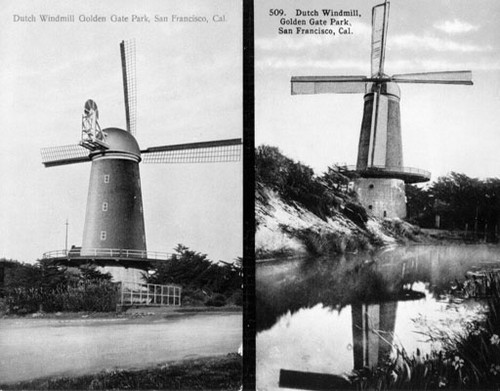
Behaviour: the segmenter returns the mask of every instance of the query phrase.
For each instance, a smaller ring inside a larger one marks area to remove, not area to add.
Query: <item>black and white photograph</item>
[[[0,18],[1,85],[0,112],[2,134],[0,212],[0,389],[240,389],[242,368],[243,164],[242,140],[243,96],[243,2],[231,0],[143,1],[8,1],[3,2]]]
[[[299,389],[496,389],[500,381],[500,250],[498,246],[500,217],[500,121],[497,114],[500,102],[500,49],[498,20],[500,5],[493,1],[376,1],[255,1],[255,128],[256,384],[258,390]]]
[[[500,388],[500,24],[500,3],[494,0],[130,0],[119,1],[3,0],[0,16],[0,131],[3,137],[0,170],[0,390],[302,390],[479,390]]]

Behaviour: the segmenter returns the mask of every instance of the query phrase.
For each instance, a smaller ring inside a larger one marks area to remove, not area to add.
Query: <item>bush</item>
[[[205,303],[206,306],[221,307],[225,305],[226,305],[226,298],[221,294],[215,294],[212,298],[208,299]]]
[[[238,292],[241,292],[242,281],[241,266],[241,260],[237,260],[232,264],[216,264],[207,259],[207,255],[192,251],[186,247],[179,244],[175,249],[176,253],[167,261],[162,261],[155,264],[155,273],[151,275],[145,276],[147,282],[155,284],[177,284],[183,287],[183,298],[182,302],[185,304],[197,304],[206,303],[206,297],[215,294],[220,294],[224,299]],[[215,303],[221,303],[220,298]]]
[[[256,148],[255,160],[256,180],[258,184],[262,184],[278,192],[285,201],[296,201],[324,220],[328,217],[332,216],[332,212],[340,206],[346,196],[348,178],[331,168],[321,177],[317,177],[311,168],[299,162],[294,161],[286,157],[275,147],[263,145]]]
[[[41,261],[34,265],[26,265],[18,263],[12,267],[13,271],[10,273],[4,288],[5,300],[8,312],[21,315],[38,311],[52,312],[65,311],[75,312],[82,311],[102,312],[115,310],[117,303],[117,285],[111,282],[111,275],[100,273],[95,267],[88,265],[84,266],[75,272],[70,272],[67,268],[57,266],[45,261]]]

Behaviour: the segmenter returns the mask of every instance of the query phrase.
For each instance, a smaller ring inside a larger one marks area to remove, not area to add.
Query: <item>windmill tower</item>
[[[96,102],[89,100],[85,103],[82,124],[81,140],[79,144],[45,148],[41,151],[43,164],[48,167],[85,162],[91,162],[91,170],[83,236],[81,249],[69,251],[57,251],[44,254],[44,258],[48,258],[74,265],[91,261],[106,268],[113,276],[115,280],[139,282],[142,270],[148,269],[150,259],[167,259],[169,255],[147,251],[143,210],[139,163],[186,163],[235,162],[241,159],[241,139],[232,139],[172,145],[167,145],[141,149],[135,137],[136,131],[136,112],[135,45],[134,41],[127,41],[120,44],[127,130],[112,127],[101,129],[99,122],[99,113]]]
[[[400,90],[397,83],[450,84],[472,85],[471,71],[432,72],[404,74],[389,76],[384,73],[384,67],[389,8],[390,2],[374,6],[372,12],[371,62],[371,76],[317,76],[291,77],[291,95],[300,94],[347,93],[364,93],[364,108],[359,142],[357,162],[356,166],[346,167],[346,173],[355,177],[354,184],[361,203],[372,215],[379,217],[394,217],[405,218],[406,212],[405,183],[416,183],[430,180],[430,173],[423,170],[403,166],[400,108]]]

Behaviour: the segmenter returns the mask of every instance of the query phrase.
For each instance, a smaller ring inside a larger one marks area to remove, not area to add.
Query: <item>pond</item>
[[[420,246],[385,248],[373,254],[359,253],[330,258],[286,260],[261,263],[256,267],[257,347],[256,375],[258,390],[278,389],[280,369],[342,375],[353,373],[353,369],[376,366],[396,352],[395,347],[412,355],[418,351],[423,354],[442,347],[442,336],[458,335],[465,332],[466,323],[484,319],[487,309],[486,296],[490,287],[483,283],[484,273],[500,271],[500,247],[484,245]]]

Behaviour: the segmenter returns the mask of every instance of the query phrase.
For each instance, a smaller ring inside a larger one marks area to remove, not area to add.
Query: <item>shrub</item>
[[[293,201],[299,203],[324,220],[331,215],[333,211],[339,207],[346,195],[348,179],[336,170],[331,168],[321,177],[317,177],[312,169],[306,165],[286,157],[275,147],[263,145],[256,148],[255,159],[256,180],[258,185],[262,184],[278,192],[285,201]]]
[[[208,299],[205,303],[206,306],[221,307],[225,305],[226,305],[226,299],[224,296],[224,295],[219,294],[215,294],[214,296]]]
[[[45,261],[41,261],[34,265],[17,264],[10,275],[5,290],[7,312],[23,315],[41,310],[46,312],[69,311],[73,312],[80,311],[94,311],[98,312],[115,310],[117,303],[117,285],[111,282],[111,275],[100,273],[95,267],[88,265],[84,266],[76,272],[70,272],[65,268],[54,265]]]
[[[241,260],[237,260],[232,264],[216,264],[209,260],[206,255],[190,250],[186,247],[179,244],[175,249],[176,253],[168,260],[155,263],[155,273],[151,275],[145,276],[147,282],[157,284],[175,284],[183,286],[183,304],[193,304],[204,303],[207,295],[220,294],[224,297],[228,297],[237,292],[241,291],[242,282],[241,265]]]

